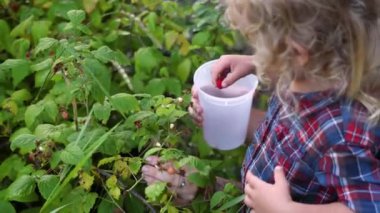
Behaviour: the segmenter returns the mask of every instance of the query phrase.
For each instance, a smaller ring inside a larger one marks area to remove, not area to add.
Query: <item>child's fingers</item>
[[[195,86],[193,86],[191,90],[192,98],[198,99],[198,92]]]
[[[215,86],[216,85],[216,81],[220,74],[221,75],[225,70],[230,68],[230,61],[228,56],[222,56],[213,64],[211,73],[212,75],[212,82]]]
[[[263,183],[266,183],[264,182],[260,179],[254,175],[253,176],[252,172],[248,171],[246,175],[246,183],[250,185],[253,189],[254,188]]]
[[[248,207],[253,208],[254,207],[254,203],[253,198],[252,200],[249,196],[245,195],[244,202]]]
[[[153,165],[157,165],[159,162],[159,157],[157,156],[150,156],[145,159],[149,164]]]

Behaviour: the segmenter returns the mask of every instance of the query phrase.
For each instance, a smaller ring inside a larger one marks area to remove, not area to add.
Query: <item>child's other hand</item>
[[[245,197],[244,202],[247,206],[251,208],[253,213],[260,213],[291,212],[292,200],[290,194],[289,186],[282,168],[277,166],[274,171],[275,184],[268,184],[252,174],[251,172],[247,172],[246,183],[244,189]]]
[[[194,198],[198,189],[198,187],[187,180],[187,175],[195,171],[189,168],[185,168],[177,169],[174,166],[172,162],[160,163],[160,158],[157,156],[151,156],[146,159],[146,164],[142,168],[142,174],[144,179],[148,185],[158,182],[164,182],[168,183],[168,187],[171,192],[176,195],[175,203],[179,205],[183,205],[191,202]]]
[[[245,76],[254,72],[255,68],[253,63],[254,59],[254,56],[244,55],[223,55],[215,63],[212,68],[212,78],[213,84],[219,87],[217,81],[220,76],[225,76],[225,72],[229,72],[227,76],[222,80],[221,84],[221,88],[225,88],[232,84],[239,79]]]
[[[192,93],[191,104],[188,108],[188,111],[191,116],[196,124],[201,127],[202,125],[203,120],[203,116],[202,115],[203,111],[200,105],[199,100],[198,93],[195,87],[193,85],[192,89]]]

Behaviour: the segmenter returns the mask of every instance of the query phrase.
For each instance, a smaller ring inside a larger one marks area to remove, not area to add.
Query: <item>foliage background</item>
[[[149,187],[142,181],[140,170],[146,156],[159,154],[163,160],[174,160],[178,167],[186,165],[196,168],[199,172],[188,178],[202,188],[213,184],[215,175],[238,180],[245,147],[227,152],[219,152],[208,147],[203,140],[201,131],[195,126],[185,111],[189,103],[193,72],[202,63],[230,52],[243,52],[244,46],[238,34],[229,30],[224,22],[221,8],[217,1],[111,0],[34,0],[24,1],[0,0],[0,208],[6,212],[157,212],[219,212],[223,211],[236,212],[239,208],[239,191],[230,184],[206,199],[201,193],[190,206],[178,208],[172,204],[173,195],[169,193],[165,184],[157,184]]]

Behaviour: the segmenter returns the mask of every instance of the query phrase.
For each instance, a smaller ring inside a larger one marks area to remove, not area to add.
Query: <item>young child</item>
[[[380,4],[379,0],[230,0],[228,4],[226,14],[233,26],[242,32],[255,49],[255,56],[223,56],[213,70],[214,79],[226,69],[232,70],[221,85],[227,87],[237,79],[249,73],[252,68],[264,83],[275,85],[275,91],[270,101],[266,117],[254,134],[254,141],[248,148],[242,170],[242,183],[244,183],[245,201],[251,212],[380,212],[380,127],[379,123],[380,111],[380,52],[378,20]],[[197,122],[202,122],[202,112],[195,92],[193,106],[190,110]]]

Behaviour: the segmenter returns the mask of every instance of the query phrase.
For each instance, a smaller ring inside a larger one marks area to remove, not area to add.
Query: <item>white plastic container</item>
[[[211,147],[221,150],[228,150],[236,148],[243,144],[246,137],[249,120],[252,101],[253,96],[258,84],[258,80],[256,76],[252,74],[240,79],[227,88],[219,89],[213,84],[211,75],[212,65],[216,60],[213,60],[201,65],[196,71],[194,75],[194,85],[198,92],[200,104],[203,110],[203,130],[204,138]]]

